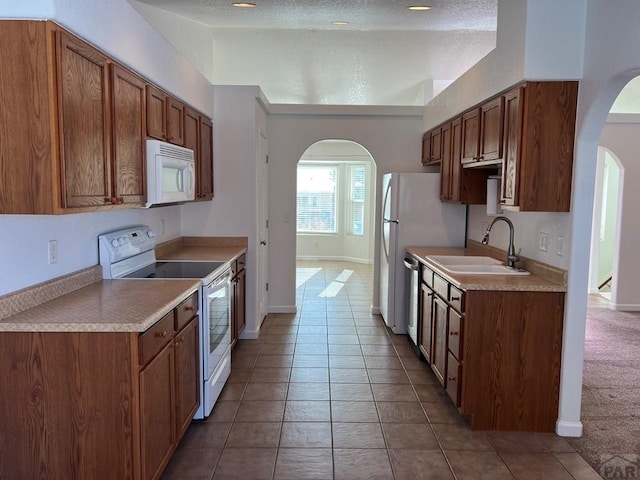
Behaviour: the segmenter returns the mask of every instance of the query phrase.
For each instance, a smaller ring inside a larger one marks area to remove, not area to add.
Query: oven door
[[[205,382],[212,377],[230,347],[231,339],[230,296],[230,270],[227,270],[209,285],[205,287],[203,311],[204,323],[203,336],[204,364]]]

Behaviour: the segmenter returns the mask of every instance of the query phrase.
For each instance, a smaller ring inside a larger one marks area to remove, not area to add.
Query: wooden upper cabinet
[[[62,207],[67,208],[104,205],[111,202],[110,154],[111,128],[110,115],[108,58],[89,45],[61,30],[56,30],[57,43],[58,115],[59,127],[60,161],[62,188]]]
[[[504,98],[500,96],[487,102],[481,106],[466,113],[462,118],[462,163],[467,164],[491,162],[496,163],[502,159],[503,137]]]
[[[451,200],[452,196],[453,179],[452,176],[453,159],[451,145],[452,147],[451,138],[451,124],[447,124],[441,128],[442,144],[441,167],[441,180],[440,199],[443,201],[447,201]]]
[[[438,127],[426,132],[423,136],[422,159],[422,165],[430,165],[439,164],[442,159],[442,127]]]
[[[211,121],[204,116],[200,116],[200,149],[199,166],[197,170],[198,179],[197,188],[198,198],[201,200],[211,200],[214,195],[214,179],[213,134],[213,126]]]
[[[146,108],[147,136],[161,140],[165,140],[167,135],[166,131],[167,121],[167,109],[166,104],[167,96],[165,92],[151,85],[146,85]]]
[[[143,79],[117,64],[113,64],[111,70],[111,78],[113,106],[113,165],[112,172],[114,196],[117,203],[128,203],[142,204],[146,201],[145,150],[146,113],[145,104],[145,83]]]
[[[200,147],[199,142],[199,131],[200,117],[199,113],[192,109],[187,107],[184,114],[184,147],[194,151],[196,163],[198,163],[199,151]]]
[[[516,207],[521,211],[548,211],[569,212],[570,206],[578,85],[576,81],[555,81],[551,82],[528,82],[506,94],[505,147],[506,154],[502,182],[502,201],[504,205]]]
[[[503,133],[504,111],[504,97],[500,96],[484,104],[480,108],[481,114],[480,123],[479,162],[500,161],[503,155]]]
[[[183,103],[168,95],[166,103],[166,140],[171,143],[181,146],[184,146],[184,117],[185,107]]]

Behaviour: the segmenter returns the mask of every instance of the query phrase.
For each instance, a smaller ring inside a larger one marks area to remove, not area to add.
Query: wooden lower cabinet
[[[421,333],[420,349],[441,384],[459,411],[475,430],[554,431],[558,413],[561,352],[565,293],[561,292],[461,290],[436,273],[433,277],[433,288],[423,282],[421,292]]]
[[[3,390],[0,399],[0,470],[2,478],[97,479],[146,480],[159,478],[184,432],[185,416],[194,412],[193,392],[196,396],[195,408],[199,405],[198,393],[197,334],[198,317],[196,309],[191,320],[174,335],[173,311],[145,332],[0,332],[0,380]]]
[[[232,347],[236,343],[240,333],[244,330],[246,322],[246,283],[245,254],[242,254],[234,263],[232,270],[231,291],[232,310],[231,314],[232,330]]]

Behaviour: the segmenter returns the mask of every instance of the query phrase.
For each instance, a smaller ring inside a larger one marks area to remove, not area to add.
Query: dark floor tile
[[[307,448],[280,448],[278,454],[274,478],[274,480],[333,480],[333,459],[331,449]]]
[[[371,383],[400,384],[409,384],[409,380],[404,370],[382,369],[368,369],[368,373],[369,377]]]
[[[456,480],[452,473],[443,454],[440,450],[396,450],[390,449],[389,453],[392,465],[395,480]]]
[[[277,448],[278,446],[281,426],[281,422],[271,422],[267,423],[255,422],[246,423],[238,422],[234,422],[226,442],[226,447],[247,448]]]
[[[291,368],[254,368],[249,380],[250,383],[270,383],[274,382],[277,383],[288,382],[291,371]]]
[[[299,401],[287,401],[285,407],[284,422],[329,422],[331,419],[330,402],[326,400],[322,401],[304,400]]]
[[[514,476],[519,480],[537,480],[542,479],[565,480],[574,480],[572,477],[554,455],[548,452],[524,452],[504,451],[499,453],[501,457]]]
[[[411,423],[415,424],[420,423],[427,423],[427,418],[419,402],[415,401],[416,402],[376,402],[377,407],[381,422],[386,423]]]
[[[449,461],[455,475],[458,480],[513,480],[514,478],[498,454],[494,451],[462,451],[456,450],[450,451],[445,448],[445,454]]]
[[[372,393],[371,386],[367,384],[330,383],[330,387],[331,399],[334,400],[359,401],[373,401],[374,398]]]
[[[240,422],[278,422],[283,420],[285,401],[242,401],[239,406],[235,421]]]
[[[335,480],[393,480],[394,478],[386,449],[334,449],[334,458]]]
[[[211,422],[215,423],[222,422],[224,423],[233,421],[235,417],[240,401],[236,400],[228,401],[220,401],[220,400],[215,403],[213,410],[205,422]]]
[[[210,480],[215,467],[222,451],[220,448],[208,448],[204,449],[198,448],[193,448],[189,449],[178,449],[174,454],[162,475],[161,480]]]
[[[364,369],[366,365],[362,356],[350,355],[329,355],[329,364],[330,368],[353,368]]]
[[[289,383],[248,383],[242,400],[286,400],[288,387]]]
[[[291,382],[294,383],[302,382],[305,383],[314,383],[316,382],[325,383],[329,381],[329,368],[314,368],[310,367],[308,368],[292,368],[291,377]]]
[[[184,436],[180,442],[179,449],[183,449],[194,448],[198,449],[209,448],[223,448],[228,434],[231,428],[232,423],[217,423],[206,421],[197,421],[192,422]]]
[[[358,401],[331,401],[331,406],[332,422],[379,422],[378,414],[374,402]]]
[[[280,448],[332,448],[332,432],[331,423],[327,422],[284,422],[282,425],[282,431],[280,441]]]
[[[392,384],[372,383],[371,388],[376,401],[383,401],[416,402],[418,399],[411,385],[407,384]]]
[[[593,469],[579,454],[574,452],[575,453],[554,453],[554,455],[557,459],[572,476],[576,480],[601,480],[602,477],[597,473]]]
[[[273,476],[277,452],[276,448],[226,448],[223,450],[212,480],[271,480]]]
[[[362,356],[362,351],[360,345],[333,344],[330,344],[328,347],[329,355],[349,355]]]
[[[330,383],[360,383],[369,384],[369,379],[366,369],[346,368],[330,368]]]
[[[257,358],[255,365],[255,367],[260,368],[287,368],[292,366],[293,360],[293,355],[289,354],[260,354]]]
[[[379,423],[334,423],[332,428],[333,436],[333,448],[378,448],[383,449],[386,447],[381,427]]]
[[[428,450],[440,448],[436,438],[430,426],[425,423],[420,424],[402,423],[383,423],[382,426],[386,440],[388,449],[409,449]]]
[[[491,443],[486,433],[481,431],[474,431],[466,425],[439,423],[441,424],[433,424],[432,428],[444,451],[452,450],[475,451],[494,451]]]
[[[301,354],[296,353],[293,359],[293,368],[306,368],[310,367],[315,368],[328,368],[328,355],[324,354],[319,355]]]
[[[300,382],[298,383],[293,383],[289,384],[287,400],[330,400],[329,386],[329,382],[314,382],[310,383]]]
[[[397,357],[389,356],[379,356],[365,355],[364,359],[367,369],[402,369],[402,365],[400,361]]]

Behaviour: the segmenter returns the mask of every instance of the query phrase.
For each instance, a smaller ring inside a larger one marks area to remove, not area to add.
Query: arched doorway
[[[372,296],[373,264],[374,260],[376,163],[368,150],[358,143],[349,140],[327,139],[315,143],[308,147],[297,162],[296,211],[295,215],[296,229],[296,286],[298,295],[307,287],[306,283],[320,272],[338,277],[348,275],[355,271],[366,279],[365,284],[372,284],[367,288]],[[323,287],[317,294],[324,297],[336,294],[344,284],[337,280],[329,279],[328,283],[333,291]]]

